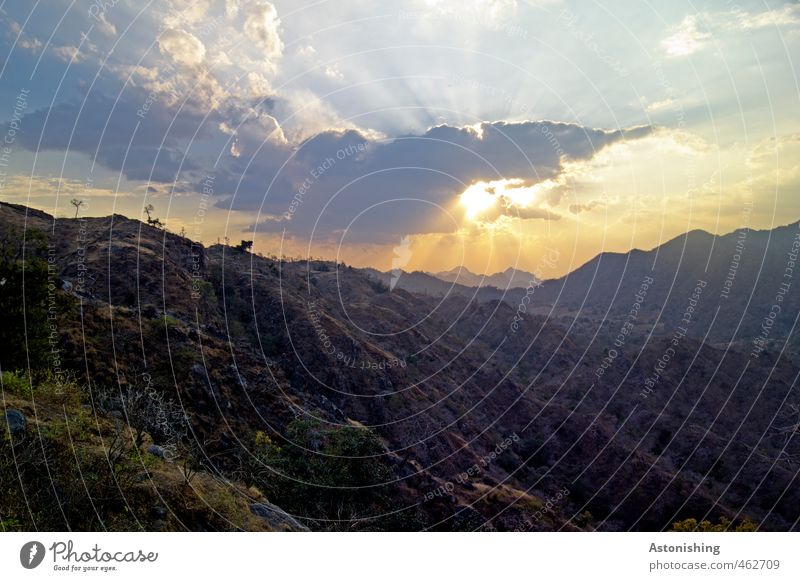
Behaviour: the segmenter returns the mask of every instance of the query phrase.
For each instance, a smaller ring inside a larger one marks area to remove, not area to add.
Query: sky
[[[696,227],[721,234],[743,227],[769,228],[800,220],[800,93],[796,63],[800,55],[800,5],[796,2],[699,2],[464,0],[355,1],[133,0],[10,0],[0,7],[0,200],[32,206],[63,217],[76,215],[70,199],[82,200],[81,216],[118,214],[140,218],[149,203],[168,229],[205,243],[252,239],[257,253],[335,259],[358,266],[436,271],[463,266],[481,274],[517,267],[547,277],[564,275],[601,252],[651,248]]]

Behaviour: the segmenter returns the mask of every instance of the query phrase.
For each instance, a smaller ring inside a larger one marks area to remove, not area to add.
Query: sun
[[[460,194],[459,202],[465,209],[465,216],[470,220],[475,221],[485,214],[501,205],[508,207],[528,207],[536,193],[534,189],[524,187],[524,181],[520,179],[502,179],[487,182],[480,181],[470,185]]]
[[[465,189],[459,196],[459,204],[464,207],[466,217],[471,220],[475,220],[482,214],[495,207],[498,203],[498,199],[490,182],[476,182]]]

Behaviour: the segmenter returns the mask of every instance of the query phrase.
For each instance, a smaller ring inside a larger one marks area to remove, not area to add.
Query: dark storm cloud
[[[172,182],[177,178],[184,155],[181,145],[197,133],[200,138],[209,136],[208,122],[201,127],[202,117],[189,112],[177,112],[163,103],[156,96],[129,92],[117,100],[98,93],[89,94],[84,102],[74,101],[61,103],[50,108],[33,111],[22,118],[18,141],[24,147],[33,151],[57,150],[83,152],[105,167],[122,172],[128,179],[147,180],[152,175],[154,181]],[[183,160],[182,170],[188,171],[197,167],[195,161]]]
[[[497,122],[468,127],[436,126],[421,135],[410,135],[384,140],[369,138],[355,131],[321,133],[307,140],[294,151],[271,145],[247,160],[247,153],[225,168],[225,176],[217,193],[232,193],[230,186],[238,187],[234,197],[223,205],[236,210],[261,210],[259,229],[306,236],[313,230],[315,238],[338,239],[347,230],[346,240],[352,242],[384,242],[406,234],[453,231],[457,225],[448,214],[458,194],[473,182],[518,178],[528,185],[559,176],[564,161],[589,159],[607,145],[626,139],[636,139],[649,135],[654,128],[647,126],[609,131],[570,124],[542,121],[518,123]],[[519,213],[522,219],[558,219],[557,215],[545,210],[531,209]]]
[[[458,217],[450,214],[459,193],[474,182],[515,179],[527,185],[558,177],[564,161],[588,159],[608,145],[622,140],[642,138],[653,131],[649,126],[610,131],[548,121],[528,122],[487,122],[467,127],[440,125],[420,134],[383,139],[354,130],[324,131],[295,146],[289,143],[268,107],[230,106],[205,118],[195,110],[182,110],[140,90],[129,90],[118,101],[102,94],[90,94],[84,102],[67,102],[23,116],[18,140],[30,150],[71,150],[85,153],[107,168],[122,172],[128,179],[161,182],[196,182],[196,191],[203,191],[200,183],[212,169],[209,162],[222,147],[222,162],[213,169],[218,207],[250,212],[262,231],[287,231],[291,235],[336,240],[345,233],[348,242],[386,242],[400,235],[452,231],[458,227]],[[524,219],[558,220],[559,214],[530,207],[515,214]],[[204,159],[194,154],[204,147],[193,142],[186,157],[189,140],[216,144]]]

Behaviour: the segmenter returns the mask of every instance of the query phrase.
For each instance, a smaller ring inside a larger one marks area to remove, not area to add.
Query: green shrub
[[[59,404],[68,407],[76,407],[84,401],[84,390],[77,382],[72,372],[67,372],[56,374],[51,371],[41,371],[34,374],[33,378],[27,373],[19,371],[7,371],[2,373],[2,389],[6,394],[29,400],[32,398],[39,403]]]
[[[135,486],[141,467],[137,462],[138,453],[124,437],[105,437],[102,443],[88,431],[90,417],[77,417],[72,411],[66,419],[50,421],[37,438],[28,438],[18,443],[0,439],[0,520],[22,530],[135,530],[139,528],[136,518],[127,508],[137,493]]]
[[[367,516],[388,512],[389,500],[387,482],[393,480],[392,472],[383,458],[385,451],[375,434],[366,428],[326,426],[315,420],[295,420],[289,425],[284,443],[278,444],[261,432],[256,434],[255,443],[256,457],[253,464],[255,484],[280,506],[290,512],[320,520],[320,526],[324,528],[359,528],[370,525]]]
[[[0,386],[5,393],[24,398],[30,398],[31,392],[30,382],[27,374],[18,370],[16,371],[6,371],[2,373],[2,382]]]
[[[0,305],[3,320],[0,326],[0,370],[24,370],[41,368],[46,362],[49,330],[48,317],[48,283],[58,284],[58,277],[53,281],[48,280],[48,264],[42,257],[46,247],[43,234],[31,229],[26,234],[26,245],[19,231],[7,230],[0,238]]]
[[[756,524],[746,518],[739,522],[736,526],[732,526],[732,521],[723,515],[716,524],[708,520],[704,520],[699,522],[694,518],[690,518],[680,521],[674,522],[671,529],[672,532],[751,532],[757,530]]]

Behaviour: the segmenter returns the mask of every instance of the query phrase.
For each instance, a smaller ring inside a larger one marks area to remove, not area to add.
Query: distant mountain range
[[[434,273],[419,271],[409,271],[400,270],[383,272],[373,268],[365,268],[361,271],[371,278],[381,281],[392,289],[401,289],[409,292],[426,294],[437,297],[456,296],[475,298],[482,301],[503,299],[510,291],[516,297],[518,293],[514,292],[528,287],[532,281],[540,285],[539,279],[532,273],[512,268],[490,275],[481,275],[474,273],[463,267],[458,267],[451,270]]]
[[[532,282],[536,285],[540,282],[538,277],[532,273],[510,267],[504,271],[489,275],[481,275],[472,272],[465,267],[457,267],[447,271],[435,272],[426,273],[441,280],[448,282],[454,282],[469,287],[481,287],[492,286],[500,289],[525,288]]]
[[[724,235],[713,235],[699,229],[683,234],[649,251],[635,250],[625,253],[603,253],[562,278],[546,281],[534,292],[532,304],[539,308],[580,317],[613,319],[626,316],[631,311],[643,284],[647,284],[636,324],[645,324],[655,333],[668,335],[683,326],[687,334],[717,344],[741,343],[756,355],[764,343],[780,347],[783,340],[790,336],[800,312],[800,221],[770,230],[740,229]],[[686,325],[672,325],[666,321],[683,319],[690,306],[691,312]],[[799,344],[794,333],[788,346],[796,352]],[[522,297],[518,291],[505,296],[512,303]],[[695,305],[690,304],[694,294],[698,295]]]
[[[800,340],[790,333],[800,312],[800,268],[797,263],[800,246],[800,221],[770,230],[740,229],[721,236],[700,230],[694,230],[678,236],[651,250],[635,249],[625,253],[604,252],[563,277],[543,281],[531,291],[523,289],[535,275],[510,268],[503,272],[484,277],[461,268],[438,273],[404,272],[397,276],[367,268],[367,274],[397,288],[438,297],[461,296],[484,302],[501,299],[515,307],[529,294],[526,311],[569,319],[611,321],[623,318],[636,308],[636,324],[651,335],[671,335],[677,328],[665,322],[676,318],[681,321],[694,294],[699,295],[685,327],[686,334],[717,345],[738,344],[756,354],[766,345],[780,346],[782,340],[789,338],[789,354],[800,353]]]

